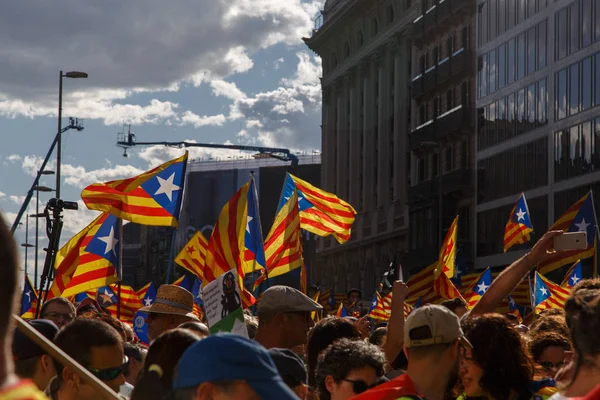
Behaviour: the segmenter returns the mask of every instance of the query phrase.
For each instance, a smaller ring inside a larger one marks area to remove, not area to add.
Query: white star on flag
[[[173,183],[175,172],[173,172],[166,180],[157,175],[158,182],[160,186],[157,190],[155,194],[156,195],[160,194],[164,194],[168,197],[169,201],[172,201],[172,193],[179,190],[181,188]]]
[[[144,305],[147,307],[152,305],[152,300],[150,298],[146,298],[145,300],[144,298]]]
[[[31,291],[26,291],[28,292],[24,294],[28,297],[28,301],[31,302]]]
[[[591,224],[587,223],[586,224],[585,218],[582,218],[582,220],[579,224],[575,224],[575,227],[576,225],[581,233],[583,231],[587,232],[587,227]]]
[[[108,289],[105,289],[103,294],[102,292],[100,295],[101,299],[102,297],[103,303],[110,303],[113,301],[112,296],[108,291]]]
[[[525,212],[521,209],[518,210],[520,211],[516,213],[517,217],[518,217],[518,221],[523,220],[524,220],[524,218],[526,214],[526,212]]]
[[[254,219],[252,216],[248,215],[247,218],[247,225],[246,230],[249,234],[250,232],[250,226],[249,226],[251,221]]]
[[[114,233],[114,227],[111,227],[111,228],[110,232],[108,236],[100,237],[98,237],[98,239],[106,244],[106,247],[104,253],[105,255],[112,251],[115,256],[116,256],[116,246],[119,241],[119,240],[115,238]]]
[[[514,307],[516,304],[513,298],[511,297],[509,300],[509,302],[510,306]]]
[[[547,289],[543,287],[542,286],[539,290],[541,291],[544,296],[547,295]]]
[[[575,273],[571,278],[572,284],[574,287],[580,279],[580,277],[579,279]]]
[[[478,288],[477,292],[484,294],[487,290],[489,287],[489,285],[486,285],[485,282],[483,282],[477,286]]]

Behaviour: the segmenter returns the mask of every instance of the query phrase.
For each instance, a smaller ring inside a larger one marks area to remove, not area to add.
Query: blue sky
[[[140,141],[165,141],[194,140],[198,142],[249,144],[289,148],[299,152],[320,149],[321,61],[303,45],[301,38],[310,35],[315,14],[322,8],[323,0],[182,0],[175,2],[148,0],[81,2],[74,0],[26,0],[6,3],[0,16],[0,98],[0,130],[3,140],[0,149],[0,209],[11,224],[56,132],[57,122],[58,71],[80,70],[89,73],[89,79],[63,79],[63,126],[68,123],[68,117],[82,118],[85,129],[81,132],[70,130],[63,137],[62,197],[67,200],[80,200],[80,192],[87,184],[128,177],[181,154],[182,150],[160,147],[135,148],[126,159],[115,145],[117,133],[123,131],[123,124],[130,124]],[[79,211],[66,212],[62,243],[92,220],[96,213],[85,209],[81,202]],[[193,149],[190,158],[227,157],[239,154],[226,150]],[[17,243],[25,243],[25,226],[16,232]],[[42,178],[42,185],[55,187],[55,177]],[[29,239],[32,243],[35,234],[34,221],[30,220]],[[42,192],[40,199],[41,209],[50,196]],[[33,271],[33,255],[30,251],[28,271]],[[48,243],[40,232],[40,248]],[[55,170],[54,156],[47,169]],[[44,253],[39,251],[39,263],[43,264]],[[32,201],[29,212],[34,212],[35,205]]]

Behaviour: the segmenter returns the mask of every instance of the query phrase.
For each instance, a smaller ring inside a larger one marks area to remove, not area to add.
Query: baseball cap
[[[264,292],[261,297],[258,306],[259,312],[310,312],[322,310],[322,306],[298,290],[291,287],[281,285],[277,285],[271,287]]]
[[[289,387],[293,388],[299,385],[307,383],[307,374],[305,366],[301,358],[295,353],[289,349],[277,348],[273,348],[268,350],[280,375]]]
[[[15,361],[24,360],[43,355],[48,353],[32,341],[18,329],[14,329],[14,333],[12,347],[13,358]],[[53,342],[55,337],[59,330],[56,324],[50,320],[38,319],[29,321],[28,322],[31,326],[49,340]]]
[[[261,398],[268,399],[297,400],[297,397],[283,381],[269,353],[264,347],[244,337],[228,333],[219,333],[203,339],[195,343],[186,350],[178,362],[177,371],[173,384],[173,389],[179,389],[196,387],[205,382],[216,382],[242,380],[255,390]]]
[[[467,346],[472,347],[470,343],[464,336],[458,317],[451,311],[444,306],[427,304],[414,310],[408,317],[405,323],[404,336],[404,343],[407,348],[414,347],[450,343],[458,339]],[[431,338],[415,339],[410,339],[410,331],[416,328],[427,326],[431,333]]]

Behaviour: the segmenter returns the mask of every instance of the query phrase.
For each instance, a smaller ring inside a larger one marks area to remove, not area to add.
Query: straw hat
[[[193,312],[193,306],[194,302],[193,295],[185,289],[176,285],[164,284],[158,288],[156,298],[153,304],[140,309],[140,311],[151,313],[177,315],[184,316],[198,320],[197,316]]]

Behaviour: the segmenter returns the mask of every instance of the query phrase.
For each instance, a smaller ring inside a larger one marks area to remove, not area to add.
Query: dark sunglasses
[[[563,367],[564,366],[564,362],[559,362],[555,364],[554,364],[551,362],[543,362],[539,364],[546,370],[550,370],[554,368],[559,369]]]
[[[353,388],[353,392],[356,394],[360,394],[366,391],[371,388],[375,387],[377,384],[368,385],[365,381],[361,380],[356,380],[342,379],[342,381],[345,381],[351,383]]]
[[[90,367],[86,369],[90,372],[97,378],[102,381],[110,381],[116,379],[119,375],[123,374],[125,366],[128,364],[129,360],[127,356],[125,356],[124,361],[122,365],[118,367],[109,368],[105,369],[98,369]]]

